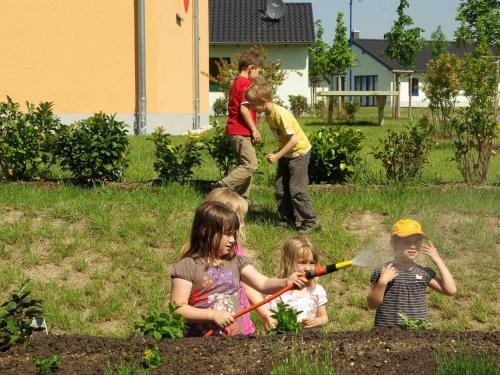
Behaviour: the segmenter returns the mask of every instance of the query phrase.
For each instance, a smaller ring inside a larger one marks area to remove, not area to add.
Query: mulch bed
[[[436,354],[438,350],[445,350],[451,353],[465,349],[490,354],[500,361],[499,350],[500,332],[466,332],[447,333],[438,331],[410,332],[396,329],[378,329],[368,332],[354,332],[323,334],[319,332],[304,332],[299,335],[217,337],[207,338],[190,338],[178,340],[168,340],[158,343],[149,339],[145,340],[141,337],[133,337],[129,339],[117,339],[105,337],[40,335],[32,338],[28,348],[15,347],[6,352],[0,352],[0,374],[35,374],[35,368],[29,359],[33,356],[44,357],[61,354],[61,367],[57,374],[102,374],[107,363],[116,364],[122,359],[128,362],[135,358],[135,363],[140,363],[144,349],[149,345],[158,345],[164,362],[160,369],[155,370],[154,374],[269,374],[273,368],[288,356],[292,347],[302,349],[314,356],[324,357],[325,350],[329,346],[332,351],[332,368],[338,369],[344,374],[434,374],[436,369]]]

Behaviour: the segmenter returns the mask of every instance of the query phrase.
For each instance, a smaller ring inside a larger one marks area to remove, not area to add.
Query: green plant
[[[271,317],[276,320],[276,326],[268,332],[272,335],[284,333],[289,332],[299,332],[302,328],[301,324],[298,320],[298,317],[301,312],[289,306],[282,302],[278,302],[276,306],[277,306],[277,310],[271,310],[272,314]]]
[[[288,355],[275,366],[272,367],[271,375],[323,375],[335,375],[340,374],[340,372],[332,368],[332,359],[331,348],[324,344],[322,348],[318,348],[318,354],[314,354],[308,353],[304,342],[299,344],[294,342]]]
[[[9,293],[9,299],[4,302],[0,307],[0,350],[5,350],[17,343],[25,343],[29,338],[33,330],[32,324],[33,318],[39,317],[43,314],[42,301],[30,297],[32,285],[29,279],[23,280],[18,288]]]
[[[375,159],[381,160],[386,172],[387,178],[391,181],[402,182],[417,177],[427,160],[427,156],[430,148],[429,136],[431,129],[428,118],[423,118],[416,125],[399,132],[388,130],[386,140],[379,139],[379,145],[372,149],[372,153]]]
[[[343,112],[341,116],[341,117],[345,119],[348,124],[354,124],[355,122],[355,116],[358,110],[359,106],[360,105],[356,102],[350,102],[346,101],[343,105]]]
[[[220,116],[227,116],[228,110],[228,99],[225,95],[216,99],[213,105],[213,109],[215,116],[219,117]]]
[[[311,114],[312,116],[321,118],[325,116],[327,108],[326,109],[326,104],[325,100],[318,100],[311,108]]]
[[[38,358],[34,356],[31,358],[31,362],[35,365],[37,374],[48,374],[56,372],[60,368],[61,364],[61,358],[59,354],[55,354],[54,356],[48,357]]]
[[[11,98],[7,96],[7,102],[0,103],[0,177],[10,180],[35,180],[46,175],[55,162],[55,157],[52,152],[55,135],[61,125],[59,120],[52,111],[53,104],[48,102],[41,103],[37,106],[26,102],[26,112],[20,112],[18,103],[14,103]]]
[[[214,135],[208,139],[205,143],[209,154],[214,160],[220,172],[220,176],[225,176],[229,174],[232,169],[236,166],[237,162],[235,154],[232,150],[229,141],[228,137],[224,134],[225,126],[219,126],[215,119],[212,123],[215,129]]]
[[[143,357],[143,366],[147,369],[155,369],[161,366],[162,362],[163,362],[159,348],[156,346],[153,348],[148,348],[144,350]]]
[[[193,174],[193,167],[202,163],[201,152],[204,146],[200,139],[200,135],[190,133],[185,142],[179,145],[172,145],[169,134],[163,128],[159,128],[152,134],[150,139],[154,140],[156,161],[154,163],[154,168],[163,182],[174,182],[185,183],[191,181]]]
[[[121,357],[117,366],[114,366],[108,361],[104,370],[103,374],[106,375],[150,375],[150,370],[141,369],[136,363],[134,358],[132,358],[132,363],[128,363]]]
[[[336,183],[345,182],[350,175],[354,172],[355,167],[361,160],[359,153],[361,146],[361,142],[364,137],[361,131],[356,130],[337,127],[338,128],[323,128],[310,137],[310,142],[312,146],[311,157],[309,167],[309,176],[312,182],[319,183]]]
[[[186,323],[185,318],[181,315],[175,312],[180,306],[174,303],[170,303],[167,312],[163,312],[155,310],[146,315],[141,316],[142,320],[135,323],[135,329],[139,331],[143,335],[151,335],[155,340],[160,340],[168,338],[173,339],[183,338]]]
[[[422,319],[415,319],[415,320],[410,318],[404,313],[400,312],[399,315],[401,317],[402,321],[402,327],[407,330],[414,331],[419,331],[424,330],[428,327],[428,323],[426,320]]]
[[[328,53],[329,62],[328,73],[334,73],[343,74],[354,64],[354,56],[349,46],[348,37],[348,30],[343,21],[344,13],[342,12],[338,12],[336,22],[335,37]]]
[[[69,126],[62,127],[57,139],[57,154],[60,158],[61,169],[70,171],[73,179],[84,184],[98,184],[107,181],[114,181],[123,179],[124,171],[128,163],[126,159],[128,140],[125,122],[115,121],[115,116],[100,112],[84,120],[76,122]]]
[[[307,113],[309,110],[309,106],[307,102],[307,98],[305,96],[301,95],[289,95],[288,97],[291,111],[296,117],[300,117]]]
[[[500,366],[495,358],[495,355],[487,352],[478,352],[468,349],[457,352],[456,351],[452,353],[444,350],[437,352],[436,359],[437,366],[436,373],[438,375],[485,375],[500,374]]]

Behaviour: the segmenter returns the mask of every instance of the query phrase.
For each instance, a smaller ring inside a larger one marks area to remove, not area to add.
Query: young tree
[[[421,35],[424,30],[418,27],[408,28],[414,23],[411,17],[404,13],[404,9],[409,7],[409,0],[401,0],[397,10],[398,18],[389,32],[384,35],[387,45],[385,52],[386,56],[397,61],[402,66],[407,69],[414,67],[416,54],[422,50],[425,40]],[[396,117],[399,118],[399,95],[396,99]],[[400,74],[396,74],[396,90],[399,92]],[[411,94],[410,97],[410,109],[411,107]]]
[[[459,26],[455,33],[458,42],[463,45],[471,42],[474,46],[474,51],[464,55],[463,68],[460,73],[460,80],[463,90],[469,101],[469,105],[452,123],[452,140],[456,162],[465,181],[469,183],[483,183],[486,179],[491,153],[496,137],[496,127],[495,104],[497,99],[499,78],[498,71],[498,58],[492,58],[492,47],[498,46],[498,32],[500,28],[499,5],[497,1],[481,0],[466,0],[459,5],[457,19]]]
[[[341,91],[341,77],[346,75],[347,70],[354,64],[354,57],[350,48],[347,35],[347,28],[344,23],[343,19],[344,13],[338,11],[336,23],[335,36],[331,47],[328,53],[329,61],[328,70],[331,75],[338,75],[339,89]],[[340,103],[339,108],[340,110]]]
[[[437,58],[442,54],[446,52],[448,48],[448,42],[446,41],[446,37],[442,29],[441,25],[439,25],[437,29],[431,35],[431,54],[433,59]]]
[[[324,79],[329,72],[329,66],[328,55],[329,45],[325,42],[323,40],[324,29],[320,20],[315,21],[315,41],[309,49],[309,75],[310,79],[313,84],[313,106],[316,101],[316,85]]]

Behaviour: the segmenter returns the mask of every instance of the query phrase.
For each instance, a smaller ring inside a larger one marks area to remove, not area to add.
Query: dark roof
[[[209,0],[209,24],[210,44],[286,44],[306,44],[314,42],[314,24],[311,3],[294,3],[286,4],[285,14],[278,20],[272,20],[265,16],[266,0]]]
[[[352,42],[367,53],[391,70],[401,70],[406,69],[394,60],[388,58],[384,54],[387,44],[386,40],[374,39],[353,39]],[[431,42],[427,41],[422,51],[416,55],[416,64],[414,68],[408,70],[413,70],[417,72],[421,72],[426,71],[427,62],[431,59]],[[463,58],[464,53],[473,51],[471,47],[462,48],[457,46],[457,42],[448,42],[448,52],[449,52]]]

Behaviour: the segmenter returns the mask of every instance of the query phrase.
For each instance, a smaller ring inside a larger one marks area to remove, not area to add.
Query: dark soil
[[[436,352],[443,349],[450,353],[457,351],[470,350],[480,353],[487,353],[499,360],[500,332],[487,333],[477,332],[447,333],[435,331],[417,332],[409,332],[396,329],[378,329],[370,332],[356,332],[324,334],[317,332],[306,332],[300,335],[218,337],[208,338],[193,338],[164,341],[158,344],[165,363],[154,373],[161,374],[260,374],[269,374],[272,368],[288,356],[292,347],[307,351],[311,355],[322,359],[326,350],[331,350],[332,368],[338,369],[344,374],[434,374],[436,367]],[[40,335],[32,338],[28,348],[16,347],[6,352],[0,353],[0,374],[35,374],[35,369],[30,360],[31,356],[42,357],[52,356],[57,353],[61,355],[61,367],[57,374],[102,374],[107,363],[116,365],[122,359],[128,362],[140,363],[144,348],[149,344],[153,345],[157,342],[136,337],[127,340],[102,337]]]

